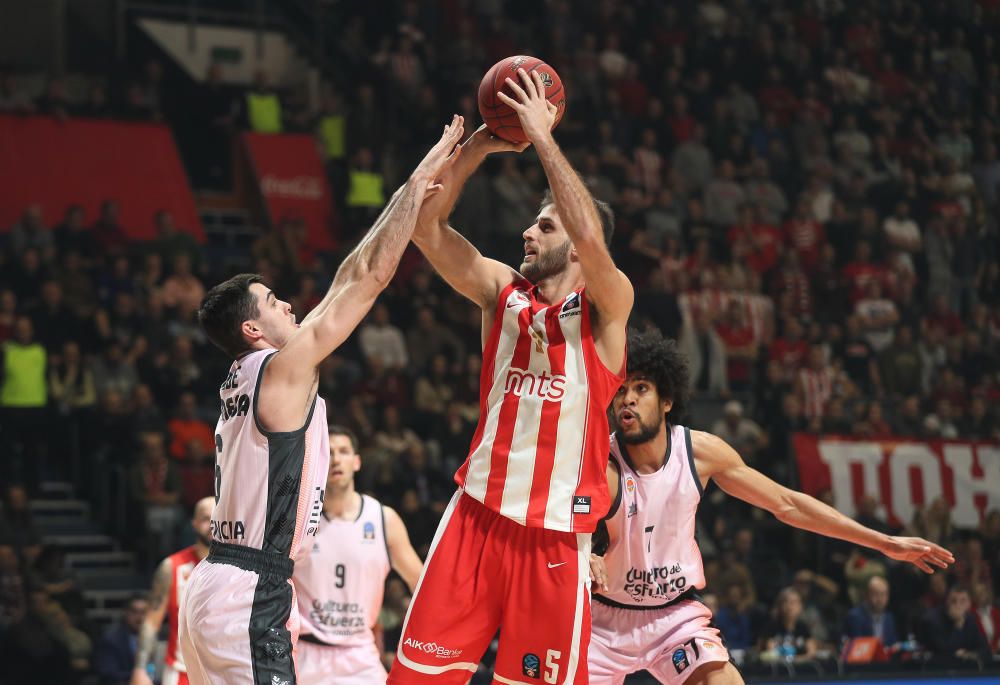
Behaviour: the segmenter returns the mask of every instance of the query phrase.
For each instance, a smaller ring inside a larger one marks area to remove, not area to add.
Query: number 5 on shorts
[[[560,651],[550,649],[547,651],[545,663],[546,667],[543,680],[551,685],[557,684],[559,668],[558,660],[562,656]]]

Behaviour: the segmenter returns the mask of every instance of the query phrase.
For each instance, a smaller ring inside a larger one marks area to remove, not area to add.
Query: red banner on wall
[[[161,209],[171,211],[178,228],[191,233],[201,241],[204,236],[192,193],[169,128],[164,125],[101,120],[71,119],[63,121],[44,116],[0,116],[0,229],[7,230],[18,220],[29,204],[41,205],[44,223],[51,226],[60,223],[68,206],[79,204],[84,208],[87,224],[96,220],[101,202],[116,199],[120,205],[120,224],[131,237],[141,240],[155,238],[154,213]]]
[[[1000,507],[1000,444],[983,442],[887,440],[860,440],[802,434],[796,434],[793,439],[802,490],[815,496],[828,489],[832,491],[835,508],[849,516],[855,516],[857,503],[867,494],[880,503],[879,515],[895,525],[906,525],[912,520],[915,509],[943,496],[952,508],[952,519],[958,527],[976,528],[987,511]]]
[[[306,222],[309,246],[323,251],[335,248],[332,195],[314,136],[302,134],[267,134],[245,133],[244,138],[258,183],[272,221],[276,226],[285,218],[299,218]]]

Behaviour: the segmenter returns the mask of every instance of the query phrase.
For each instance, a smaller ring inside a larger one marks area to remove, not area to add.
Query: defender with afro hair
[[[687,360],[679,350],[674,340],[664,338],[657,329],[653,328],[644,331],[630,329],[628,333],[627,362],[627,376],[638,376],[646,378],[654,384],[661,399],[670,399],[673,405],[667,413],[667,421],[672,425],[679,425],[686,417],[689,405],[690,385],[690,375]]]

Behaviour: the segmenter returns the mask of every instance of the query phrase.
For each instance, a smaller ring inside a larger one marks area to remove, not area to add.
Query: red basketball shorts
[[[589,571],[590,535],[528,528],[498,514],[459,490],[453,497],[440,522],[421,577],[409,607],[395,661],[388,679],[390,685],[428,682],[460,684],[468,681],[498,629],[500,633],[494,679],[499,683],[525,685],[587,684],[587,648],[590,637],[590,588]]]

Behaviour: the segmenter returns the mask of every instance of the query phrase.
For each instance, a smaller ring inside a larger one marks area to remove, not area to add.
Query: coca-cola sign
[[[323,180],[316,177],[303,175],[287,178],[281,178],[272,174],[264,175],[261,185],[264,195],[268,197],[276,196],[301,199],[318,200],[323,199]]]
[[[332,193],[314,140],[311,136],[302,134],[264,134],[246,133],[244,139],[267,211],[273,224],[278,225],[284,217],[293,216],[305,220],[309,246],[319,250],[329,250],[335,247],[336,228],[333,223]]]

